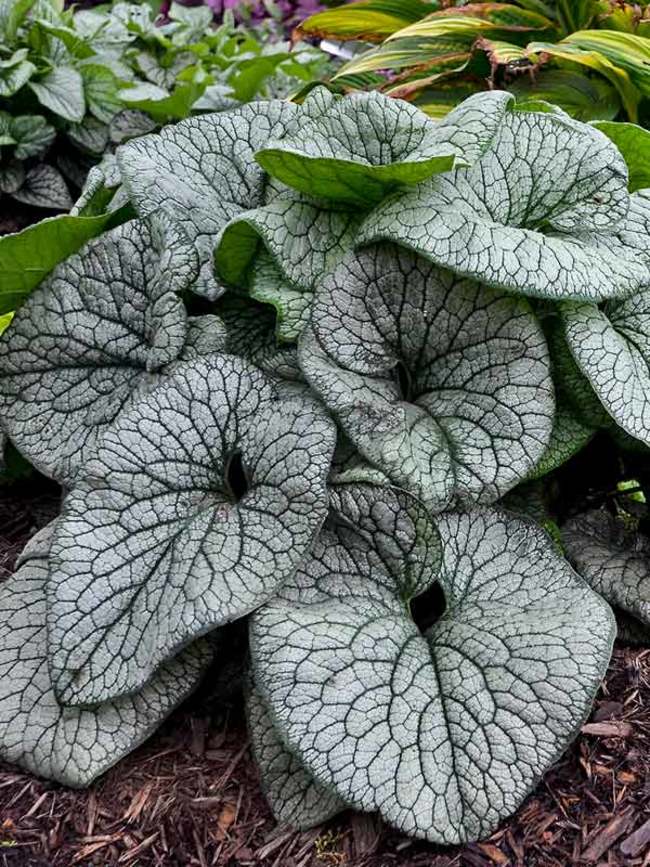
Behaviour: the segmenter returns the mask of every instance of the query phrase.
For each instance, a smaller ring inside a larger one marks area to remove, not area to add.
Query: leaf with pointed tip
[[[609,602],[634,617],[646,627],[650,626],[650,543],[643,535],[626,527],[624,523],[604,510],[598,510],[585,513],[569,520],[562,529],[562,536],[566,552],[576,569],[593,590],[600,594]]]
[[[398,247],[388,246],[350,256],[318,287],[312,312],[312,332],[302,336],[298,360],[310,383],[338,419],[345,432],[365,458],[436,511],[456,502],[494,501],[526,476],[542,456],[551,435],[554,401],[546,341],[527,302],[459,278]]]
[[[42,105],[58,116],[73,123],[78,123],[83,120],[86,110],[86,101],[84,95],[84,82],[79,71],[69,66],[57,66],[37,81],[31,81],[29,85]]]
[[[41,207],[54,210],[69,210],[73,203],[65,181],[60,173],[52,166],[44,164],[38,164],[27,171],[23,185],[10,195],[17,201],[36,207]]]
[[[59,699],[68,704],[94,703],[138,689],[158,666],[195,638],[217,626],[246,615],[268,599],[295,571],[323,522],[327,508],[326,479],[335,443],[335,428],[323,409],[308,397],[280,400],[274,386],[257,368],[233,356],[214,354],[201,360],[176,365],[172,375],[117,419],[102,437],[94,457],[84,465],[65,504],[53,550],[48,595],[52,678]]]
[[[46,620],[46,590],[49,550],[55,526],[49,525],[30,541],[21,557],[15,574],[0,584],[0,604],[3,614],[0,624],[0,755],[4,760],[20,766],[33,773],[73,787],[86,786],[146,739],[174,708],[194,690],[212,658],[209,644],[204,641],[198,642],[161,667],[138,693],[90,708],[78,709],[59,706],[54,694],[49,674]]]
[[[365,811],[376,811],[403,832],[448,845],[485,837],[515,809],[576,734],[590,707],[609,659],[615,631],[611,609],[583,583],[554,548],[547,535],[533,525],[499,512],[476,510],[466,514],[448,513],[437,521],[443,544],[443,570],[432,564],[424,586],[431,591],[438,575],[447,606],[441,617],[419,629],[413,617],[419,590],[348,553],[348,547],[322,539],[290,585],[253,617],[251,633],[254,677],[282,738],[321,785],[333,787],[346,802]]]
[[[627,167],[617,148],[596,129],[553,113],[508,112],[491,147],[473,168],[426,181],[414,190],[394,195],[371,213],[360,231],[359,244],[387,241],[397,242],[458,273],[512,292],[557,300],[569,299],[598,300],[629,295],[650,280],[647,227],[642,205],[632,205],[627,189]]]
[[[148,222],[135,220],[105,234],[56,267],[52,274],[33,292],[16,315],[0,346],[0,403],[5,431],[30,461],[44,473],[69,484],[81,463],[93,453],[98,436],[141,392],[151,387],[179,357],[183,357],[196,336],[178,294],[196,278],[198,263],[194,248],[175,226],[153,219]],[[213,350],[222,348],[224,335],[216,330]]]
[[[247,718],[253,756],[259,769],[263,791],[277,821],[301,829],[310,828],[323,823],[344,809],[346,805],[337,795],[315,781],[300,762],[284,745],[273,723],[272,716],[255,687],[250,685],[246,694]]]
[[[474,163],[494,137],[512,98],[506,92],[482,93],[471,97],[454,110],[441,123],[435,123],[419,110],[406,102],[395,100],[377,92],[354,94],[342,100],[334,100],[325,89],[311,92],[308,101],[326,101],[316,117],[308,118],[295,131],[268,142],[255,155],[256,160],[271,175],[289,186],[316,198],[355,205],[368,206],[381,201],[389,193],[400,186],[417,184],[437,173]]]
[[[225,290],[214,278],[212,256],[218,235],[229,221],[243,212],[263,204],[267,181],[264,172],[253,160],[253,154],[269,137],[279,134],[299,110],[296,105],[279,101],[253,103],[233,111],[188,119],[154,134],[126,143],[117,152],[119,165],[133,204],[143,217],[161,208],[180,223],[196,245],[201,259],[201,274],[193,290],[214,300]]]
[[[578,366],[607,412],[625,432],[650,446],[650,287],[635,294],[623,301],[609,302],[602,309],[593,304],[565,303],[562,308],[567,343]]]

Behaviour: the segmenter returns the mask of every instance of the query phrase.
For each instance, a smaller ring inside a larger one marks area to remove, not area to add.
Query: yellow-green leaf
[[[583,30],[570,35],[560,44],[568,44],[588,52],[599,52],[616,66],[626,71],[634,82],[645,95],[650,95],[650,39],[635,34],[608,30]]]
[[[408,26],[390,36],[389,39],[412,37],[426,37],[471,34],[478,36],[484,33],[493,33],[503,31],[517,33],[543,32],[556,29],[554,23],[543,16],[509,4],[493,3],[476,3],[465,6],[438,11],[433,13],[424,19]]]
[[[318,13],[305,20],[296,30],[302,36],[332,38],[342,40],[360,40],[372,42],[381,42],[384,38],[426,15],[435,7],[420,0],[359,0],[343,7]]]

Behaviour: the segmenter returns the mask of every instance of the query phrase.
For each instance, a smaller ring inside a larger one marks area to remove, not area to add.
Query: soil
[[[374,816],[346,813],[324,826],[302,833],[277,827],[263,798],[248,747],[235,668],[231,669],[231,690],[207,676],[208,684],[169,719],[157,734],[85,791],[72,791],[0,763],[0,867],[225,867],[566,867],[570,865],[645,867],[650,866],[650,649],[617,646],[590,721],[563,759],[549,772],[517,813],[488,840],[459,849],[442,849],[405,838],[385,826]],[[55,515],[60,502],[57,487],[37,477],[0,491],[0,578],[7,575],[26,539]]]

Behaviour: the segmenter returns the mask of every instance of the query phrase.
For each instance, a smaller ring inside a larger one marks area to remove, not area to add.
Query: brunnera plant
[[[544,104],[521,112],[507,93],[476,94],[438,123],[409,105],[374,93],[337,98],[318,88],[300,105],[272,100],[190,120],[121,146],[116,173],[95,172],[83,197],[111,208],[116,225],[52,268],[21,305],[0,342],[0,409],[3,432],[28,461],[65,487],[61,515],[26,548],[15,574],[0,587],[0,750],[1,757],[76,787],[88,784],[137,744],[220,663],[220,628],[248,616],[251,672],[246,693],[252,743],[265,790],[278,819],[307,828],[348,807],[374,812],[406,833],[447,845],[484,837],[513,812],[580,729],[608,663],[616,627],[607,599],[644,624],[644,547],[615,548],[603,573],[593,515],[566,529],[565,543],[582,579],[543,528],[503,507],[503,496],[565,462],[601,426],[617,429],[642,448],[650,446],[645,319],[650,308],[650,196],[627,190],[631,167],[604,133]]]

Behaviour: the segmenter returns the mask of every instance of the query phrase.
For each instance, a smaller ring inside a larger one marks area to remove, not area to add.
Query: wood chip
[[[237,813],[236,805],[226,803],[222,809],[217,819],[217,825],[216,838],[220,841],[224,840],[227,835],[229,829],[235,820]]]
[[[582,859],[588,862],[595,862],[616,843],[627,830],[630,823],[630,818],[628,814],[622,814],[614,817],[601,831],[597,833],[588,846],[582,853]]]
[[[638,828],[620,844],[620,849],[623,854],[630,857],[636,857],[641,855],[646,847],[650,844],[650,818],[645,823]]]
[[[630,723],[621,721],[610,721],[606,722],[600,722],[588,723],[582,726],[581,733],[602,737],[619,737],[623,738],[630,737],[634,731],[633,727]]]
[[[479,848],[483,851],[492,862],[499,865],[506,865],[510,864],[510,859],[496,846],[489,843],[479,844]]]

